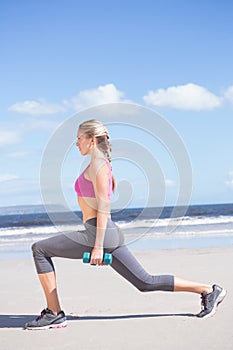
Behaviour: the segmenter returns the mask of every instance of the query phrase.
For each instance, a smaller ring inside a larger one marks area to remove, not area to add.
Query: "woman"
[[[202,299],[202,310],[197,316],[202,318],[211,316],[215,313],[217,306],[226,295],[226,291],[218,285],[212,285],[198,283],[181,279],[171,275],[162,275],[158,276],[148,274],[126,247],[123,236],[118,227],[111,221],[110,210],[110,198],[115,186],[111,165],[111,151],[108,132],[105,126],[97,120],[89,120],[79,126],[76,144],[83,156],[90,155],[91,159],[90,164],[79,177],[74,185],[78,196],[78,202],[82,212],[85,231],[65,233],[34,243],[32,247],[37,272],[44,291],[48,307],[42,311],[40,316],[25,325],[26,329],[38,329],[59,328],[67,326],[65,314],[61,309],[57,293],[55,272],[51,257],[61,257],[75,259],[81,259],[84,252],[91,252],[91,264],[103,265],[103,258],[104,252],[112,253],[113,259],[111,267],[142,292],[157,291],[174,291],[191,292],[200,294]]]

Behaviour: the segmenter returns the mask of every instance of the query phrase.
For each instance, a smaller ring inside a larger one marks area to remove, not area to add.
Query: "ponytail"
[[[111,145],[109,141],[109,136],[107,128],[99,121],[94,119],[83,122],[84,123],[80,124],[79,129],[83,130],[84,133],[89,137],[95,137],[97,142],[97,147],[101,150],[108,161],[112,169],[111,149]],[[113,176],[112,177],[112,190],[114,191],[116,187],[116,182]]]

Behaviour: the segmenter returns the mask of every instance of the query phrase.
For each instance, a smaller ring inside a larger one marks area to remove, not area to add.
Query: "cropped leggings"
[[[105,233],[104,246],[104,251],[108,253],[112,253],[113,259],[111,267],[140,291],[142,292],[157,291],[174,291],[174,276],[170,275],[152,275],[145,271],[144,269],[128,249],[124,243],[124,238],[122,233],[117,225],[109,219]],[[48,273],[54,271],[54,267],[51,257],[58,257],[74,259],[81,259],[84,252],[91,252],[95,242],[96,226],[96,219],[89,219],[84,225],[86,230],[74,232],[75,231],[69,232],[36,242],[32,246],[33,256],[38,274]]]

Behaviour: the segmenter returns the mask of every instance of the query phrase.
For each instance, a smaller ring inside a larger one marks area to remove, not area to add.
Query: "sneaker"
[[[63,311],[61,311],[56,315],[53,314],[52,311],[47,308],[42,311],[40,316],[39,316],[34,320],[25,324],[25,329],[32,330],[39,330],[39,329],[43,330],[53,328],[62,328],[67,326],[66,316],[65,315]]]
[[[225,290],[221,287],[217,285],[213,285],[213,290],[212,292],[208,294],[205,292],[201,294],[202,304],[202,309],[200,313],[196,315],[197,317],[201,318],[205,318],[210,317],[214,315],[217,309],[217,307],[223,300],[226,295],[226,290]]]

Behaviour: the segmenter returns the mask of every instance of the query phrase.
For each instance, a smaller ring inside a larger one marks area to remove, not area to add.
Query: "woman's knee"
[[[134,283],[134,285],[137,289],[139,291],[143,293],[147,292],[151,292],[149,291],[153,290],[155,291],[157,289],[155,285],[152,285],[152,283],[149,283],[143,280],[140,280],[140,279],[135,282],[137,283]]]
[[[148,285],[143,284],[139,284],[134,286],[138,289],[137,290],[143,293],[148,292],[150,291],[148,287],[146,286]]]
[[[137,283],[134,284],[137,289],[141,292],[161,291],[174,291],[174,277],[170,275],[165,275],[157,276],[151,275],[150,277],[145,280],[138,280]]]
[[[40,242],[36,242],[32,244],[31,248],[33,256],[39,255],[43,255],[43,250],[41,246]]]
[[[38,275],[39,274],[46,273],[54,271],[54,268],[52,260],[48,255],[49,255],[45,248],[45,247],[42,241],[38,241],[38,242],[33,243],[31,247],[34,260]]]
[[[31,249],[34,256],[35,251],[36,253],[37,247],[37,242],[36,242],[32,244]]]

